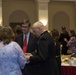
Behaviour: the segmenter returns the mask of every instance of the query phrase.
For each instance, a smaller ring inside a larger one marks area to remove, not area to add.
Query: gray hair
[[[33,26],[34,27],[44,27],[43,23],[39,21],[38,21],[34,23]]]

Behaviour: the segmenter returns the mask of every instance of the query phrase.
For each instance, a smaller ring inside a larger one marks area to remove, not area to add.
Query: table
[[[62,75],[76,75],[76,66],[61,66],[61,71]]]

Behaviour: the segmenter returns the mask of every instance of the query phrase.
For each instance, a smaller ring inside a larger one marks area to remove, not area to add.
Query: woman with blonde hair
[[[2,43],[1,44],[2,46],[0,48],[0,75],[22,75],[21,69],[23,69],[26,63],[26,61],[27,61],[23,52],[19,45],[15,42],[14,42],[12,38],[13,36],[13,32],[11,28],[9,27],[2,27],[1,30],[1,34],[0,35]]]

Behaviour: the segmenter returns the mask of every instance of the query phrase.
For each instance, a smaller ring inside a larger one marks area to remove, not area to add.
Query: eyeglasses
[[[22,26],[22,28],[29,28],[29,26]]]

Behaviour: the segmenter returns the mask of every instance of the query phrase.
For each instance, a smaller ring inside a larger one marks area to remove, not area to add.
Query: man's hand
[[[28,61],[30,57],[33,56],[31,53],[25,53],[25,57],[26,57]]]

